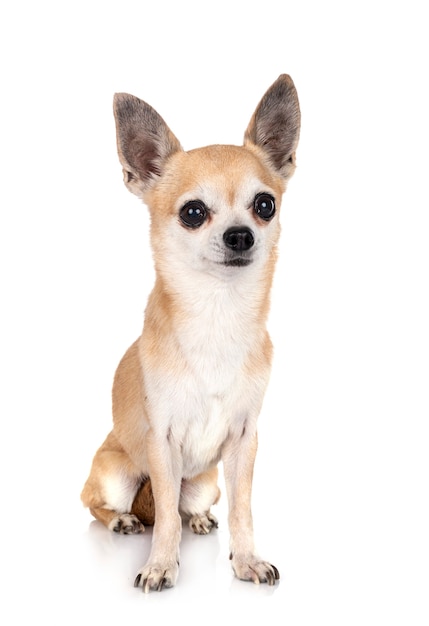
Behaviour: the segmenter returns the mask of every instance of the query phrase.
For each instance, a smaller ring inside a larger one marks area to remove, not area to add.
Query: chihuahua
[[[246,129],[243,146],[215,145],[186,151],[158,113],[144,101],[123,92],[113,96],[118,152],[126,187],[148,206],[151,219],[151,241],[155,270],[155,284],[147,303],[142,334],[124,355],[115,373],[112,394],[113,428],[97,452],[80,498],[94,517],[115,533],[132,534],[144,532],[144,525],[154,525],[149,559],[137,574],[134,584],[145,592],[173,587],[178,577],[182,520],[197,534],[208,534],[218,523],[209,508],[219,500],[217,465],[222,461],[227,496],[231,564],[237,578],[272,585],[280,578],[277,567],[257,556],[254,545],[251,500],[252,479],[257,445],[257,421],[270,374],[272,347],[266,326],[280,230],[279,217],[282,196],[294,171],[300,127],[300,107],[292,78],[282,73],[263,96]]]

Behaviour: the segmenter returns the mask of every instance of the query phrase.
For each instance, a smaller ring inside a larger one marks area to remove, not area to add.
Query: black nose
[[[225,245],[229,248],[235,251],[244,251],[249,250],[253,246],[254,242],[254,237],[252,232],[249,228],[245,227],[233,227],[224,232],[223,238]]]

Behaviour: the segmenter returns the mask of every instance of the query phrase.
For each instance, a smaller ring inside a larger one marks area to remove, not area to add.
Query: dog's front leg
[[[251,495],[254,465],[257,448],[257,432],[249,433],[245,429],[239,441],[235,439],[228,442],[223,451],[222,459],[223,461],[225,481],[229,505],[230,557],[235,575],[240,579],[252,581],[256,583],[266,582],[270,585],[274,585],[279,576],[277,568],[268,562],[260,559],[255,553],[251,507]]]
[[[163,438],[150,431],[147,436],[147,452],[150,477],[155,505],[155,521],[154,525],[151,552],[147,563],[140,569],[134,583],[136,587],[141,586],[145,593],[151,590],[161,590],[175,585],[177,579],[179,566],[179,547],[181,535],[181,518],[179,512],[179,502],[182,472],[181,456],[168,441],[168,437]]]

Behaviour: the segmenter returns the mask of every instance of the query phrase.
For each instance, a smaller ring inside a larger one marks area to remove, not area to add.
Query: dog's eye
[[[254,204],[254,210],[257,215],[262,219],[266,221],[271,220],[275,213],[275,200],[270,194],[266,193],[260,193],[255,197]]]
[[[203,202],[197,200],[193,200],[188,202],[184,205],[180,211],[180,218],[183,224],[189,228],[197,228],[201,226],[206,219],[207,215],[207,210]]]

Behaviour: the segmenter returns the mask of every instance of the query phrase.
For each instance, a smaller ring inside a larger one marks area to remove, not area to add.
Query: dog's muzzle
[[[225,265],[232,266],[244,266],[252,262],[248,255],[244,254],[253,247],[255,241],[253,233],[248,227],[232,227],[224,232],[223,239],[225,245],[233,254],[225,261]]]

